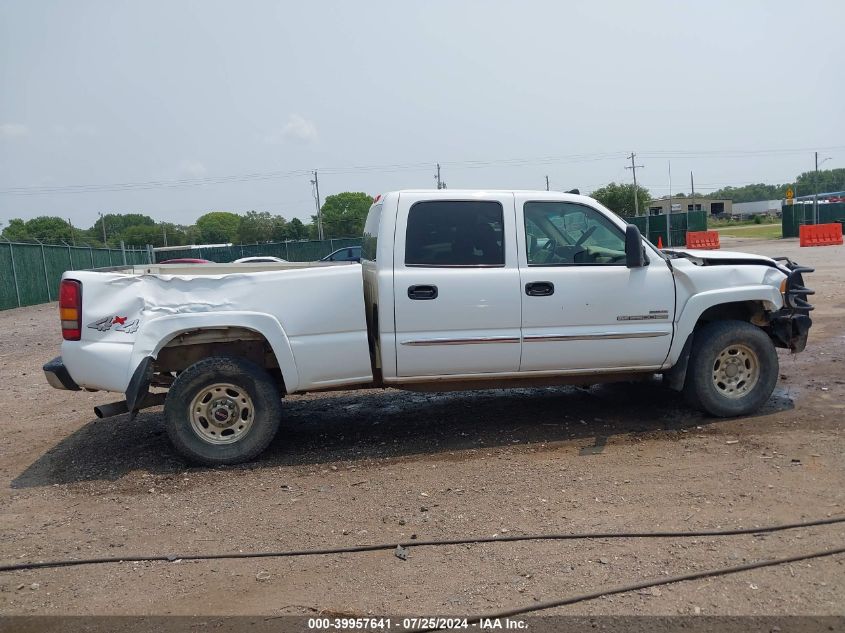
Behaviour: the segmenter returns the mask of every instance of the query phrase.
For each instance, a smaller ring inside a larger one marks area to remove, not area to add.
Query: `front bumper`
[[[770,317],[771,334],[778,346],[786,348],[795,353],[801,352],[805,349],[812,321],[808,314],[793,314],[786,308],[773,313]]]
[[[809,314],[815,307],[808,302],[808,296],[815,293],[812,289],[805,287],[802,273],[813,273],[814,269],[801,266],[787,258],[774,258],[779,261],[789,270],[784,295],[784,307],[770,315],[770,324],[772,335],[776,343],[796,353],[805,349],[809,331],[812,321]]]
[[[81,389],[72,378],[64,364],[61,356],[55,358],[43,365],[43,370],[48,383],[53,387],[57,389],[76,391]]]

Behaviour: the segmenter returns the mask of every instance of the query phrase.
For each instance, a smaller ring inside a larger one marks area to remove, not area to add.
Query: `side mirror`
[[[626,228],[625,239],[625,244],[626,264],[627,268],[639,268],[645,265],[643,244],[641,235],[639,230],[634,224],[628,224]]]

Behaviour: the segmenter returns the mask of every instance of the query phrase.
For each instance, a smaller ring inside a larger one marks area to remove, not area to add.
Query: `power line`
[[[79,184],[48,186],[23,186],[0,189],[0,194],[13,195],[31,195],[93,193],[191,187],[303,177],[312,175],[311,169],[294,169],[212,177],[141,181],[104,184]],[[524,166],[591,162],[618,159],[625,156],[624,152],[595,153],[537,157],[455,161],[438,163],[454,169],[478,169],[494,166],[520,167]],[[640,157],[663,157],[684,158],[707,157],[737,157],[794,154],[817,150],[828,151],[843,150],[845,146],[831,146],[819,148],[812,148],[744,150],[654,150],[640,153]],[[389,173],[400,171],[421,171],[429,168],[430,163],[416,162],[373,165],[360,165],[320,168],[324,174]]]

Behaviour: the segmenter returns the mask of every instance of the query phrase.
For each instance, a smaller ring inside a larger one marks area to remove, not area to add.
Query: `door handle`
[[[539,281],[537,282],[530,282],[525,284],[525,291],[528,296],[536,296],[541,297],[546,296],[550,296],[554,294],[554,285],[552,282],[544,281]]]
[[[408,297],[413,300],[432,300],[438,298],[438,288],[434,285],[413,285],[408,288]]]

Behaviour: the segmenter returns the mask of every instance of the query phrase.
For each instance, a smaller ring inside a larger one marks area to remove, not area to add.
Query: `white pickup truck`
[[[322,390],[392,387],[414,390],[449,390],[622,381],[662,374],[669,387],[685,392],[689,404],[716,416],[744,415],[757,409],[769,399],[779,374],[776,347],[802,351],[811,323],[802,273],[813,272],[790,261],[730,252],[655,248],[633,227],[588,196],[541,191],[413,191],[392,192],[375,199],[366,221],[361,264],[314,264],[148,265],[109,271],[71,271],[64,273],[60,291],[62,355],[43,366],[49,383],[58,388],[124,392],[126,400],[94,409],[102,417],[164,403],[167,432],[177,449],[190,460],[206,464],[229,464],[253,459],[267,447],[278,430],[283,395]]]

